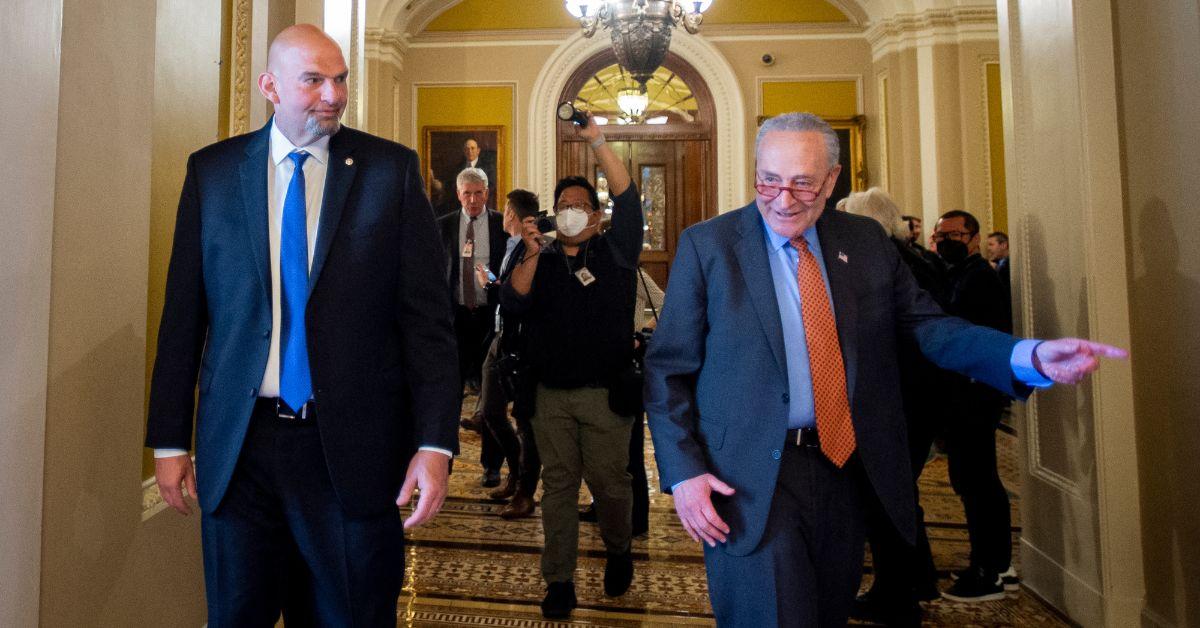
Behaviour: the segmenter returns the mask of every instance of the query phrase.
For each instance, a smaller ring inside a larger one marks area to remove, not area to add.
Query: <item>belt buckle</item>
[[[795,444],[797,447],[802,446],[803,442],[803,428],[797,428],[796,433]]]
[[[280,398],[276,398],[275,408],[277,417],[284,419],[291,420],[299,419],[303,420],[307,418],[308,401],[304,403],[298,413],[289,413],[285,408],[285,406]]]

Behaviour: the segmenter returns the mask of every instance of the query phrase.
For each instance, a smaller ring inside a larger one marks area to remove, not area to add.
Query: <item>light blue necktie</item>
[[[283,210],[280,247],[281,312],[280,397],[292,410],[297,411],[312,397],[312,386],[306,339],[305,318],[308,284],[308,253],[305,184],[303,165],[309,154],[304,152],[294,152],[287,155],[294,162],[294,173],[288,188]]]

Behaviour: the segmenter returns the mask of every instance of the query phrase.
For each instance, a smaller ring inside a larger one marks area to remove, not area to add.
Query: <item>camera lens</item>
[[[583,111],[576,109],[572,103],[568,102],[563,102],[558,105],[557,112],[557,117],[564,121],[570,121],[580,126],[587,126],[587,116]]]

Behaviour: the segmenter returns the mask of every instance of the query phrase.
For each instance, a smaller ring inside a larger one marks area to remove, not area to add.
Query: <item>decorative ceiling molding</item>
[[[365,58],[371,60],[378,60],[392,65],[397,69],[402,70],[404,55],[410,47],[407,37],[397,32],[371,27],[365,30]]]
[[[370,27],[403,33],[410,37],[420,34],[425,37],[424,29],[440,15],[463,0],[380,0],[372,3],[373,7],[367,22]],[[863,6],[872,0],[824,0],[846,15],[852,27],[861,28],[871,22],[871,13]],[[803,24],[788,24],[790,28],[802,27],[808,26]],[[710,24],[704,28],[718,27],[722,25]]]
[[[877,60],[887,55],[920,46],[961,43],[967,41],[996,41],[998,37],[997,12],[994,4],[933,9],[919,13],[899,14],[872,24],[866,31],[866,37],[872,48],[873,58]]]

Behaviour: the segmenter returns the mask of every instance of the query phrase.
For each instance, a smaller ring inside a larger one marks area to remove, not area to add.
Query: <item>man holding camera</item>
[[[529,357],[537,382],[532,426],[542,462],[544,547],[541,570],[549,587],[541,608],[546,618],[566,618],[576,604],[573,579],[577,557],[578,529],[577,502],[581,479],[586,478],[592,493],[607,557],[604,585],[606,595],[621,596],[632,582],[630,477],[626,469],[634,409],[626,407],[629,396],[641,393],[620,385],[633,357],[632,329],[637,266],[644,236],[639,194],[622,160],[606,144],[602,132],[589,113],[585,125],[575,127],[579,136],[589,142],[608,180],[614,204],[610,231],[598,233],[604,210],[591,183],[581,176],[560,179],[554,192],[558,239],[547,245],[535,225],[526,225],[523,236],[526,252],[501,290],[501,307],[521,315],[529,331]]]

